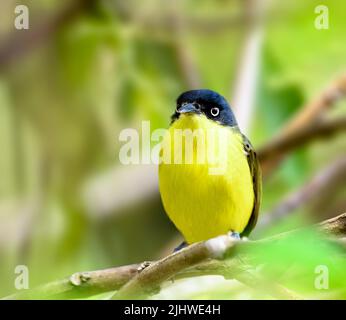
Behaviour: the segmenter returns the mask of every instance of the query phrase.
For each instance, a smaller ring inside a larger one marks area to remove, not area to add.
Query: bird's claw
[[[150,261],[144,261],[144,263],[143,261],[137,269],[138,272],[141,272],[152,264],[152,262]]]
[[[187,247],[187,244],[184,240],[182,243],[175,248],[174,248],[173,252],[175,252],[179,251],[184,248]]]
[[[238,232],[230,231],[228,234],[230,237],[236,240],[241,240],[240,234]]]

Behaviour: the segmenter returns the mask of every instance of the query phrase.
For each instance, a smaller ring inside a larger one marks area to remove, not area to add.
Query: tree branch
[[[307,126],[311,127],[318,123],[324,113],[345,96],[346,92],[346,74],[344,74],[335,80],[323,91],[314,99],[301,108],[301,111],[296,114],[291,121],[286,124],[277,137],[273,139],[273,142],[269,142],[268,145],[277,144],[281,141],[291,140],[291,135],[295,136],[299,132],[304,131]],[[262,156],[262,169],[263,175],[269,175],[282,159],[284,154],[275,155],[272,151],[270,155],[274,157],[270,159],[266,157],[265,161]],[[265,147],[266,152],[270,147]],[[292,149],[287,150],[291,151]]]
[[[292,120],[287,123],[282,131],[281,136],[289,135],[311,123],[316,123],[326,111],[336,104],[339,100],[345,97],[346,91],[346,73],[337,78],[324,90],[314,99],[304,106],[301,110]]]
[[[158,291],[161,283],[171,278],[176,274],[187,268],[209,259],[230,259],[237,253],[241,246],[243,248],[251,247],[252,249],[258,246],[266,245],[273,242],[277,243],[288,237],[300,232],[301,229],[283,233],[264,239],[256,241],[235,241],[227,235],[223,235],[203,242],[196,243],[154,263],[140,273],[121,288],[113,297],[113,299],[143,299]],[[318,225],[318,229],[327,233],[341,235],[346,233],[346,213],[335,218],[323,222]]]
[[[161,283],[170,279],[179,279],[205,275],[221,275],[228,279],[236,279],[250,286],[263,281],[261,277],[257,277],[257,282],[253,282],[253,275],[248,275],[249,271],[237,254],[241,248],[244,255],[247,248],[256,249],[271,243],[281,241],[306,229],[297,229],[257,241],[234,241],[228,236],[222,236],[203,242],[197,243],[153,263],[142,271],[138,270],[141,264],[137,264],[101,270],[77,273],[68,278],[43,285],[34,289],[25,291],[6,297],[6,299],[60,298],[77,298],[89,296],[96,294],[118,290],[114,298],[118,299],[133,298],[143,298],[159,290]],[[346,237],[346,213],[316,225],[319,230],[329,235]],[[274,294],[288,298],[298,298],[295,294],[275,283],[269,290]],[[333,242],[345,246],[345,241],[341,239]],[[257,250],[251,250],[250,257]]]
[[[83,272],[78,272],[67,278],[49,283],[30,290],[23,291],[7,297],[4,299],[35,299],[37,298],[42,299],[46,297],[51,299],[68,298],[81,298],[101,293],[117,290],[138,273],[139,264],[133,264],[131,265],[123,266],[100,270]]]
[[[257,153],[262,167],[268,166],[268,163],[277,158],[285,155],[289,152],[300,147],[305,144],[322,138],[326,138],[332,135],[342,131],[346,131],[346,117],[336,119],[323,121],[317,124],[312,124],[299,129],[291,134],[287,135],[280,136],[266,144],[266,145],[259,149]]]
[[[113,299],[142,299],[158,291],[161,283],[168,280],[178,273],[189,267],[196,265],[210,258],[219,258],[225,254],[229,257],[234,254],[234,249],[236,245],[237,241],[233,241],[231,237],[223,235],[206,241],[193,244],[154,263],[145,269],[121,288],[113,297]]]

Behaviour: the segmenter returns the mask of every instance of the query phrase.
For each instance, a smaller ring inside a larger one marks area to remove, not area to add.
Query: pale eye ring
[[[217,117],[218,116],[220,112],[219,108],[215,107],[213,107],[212,109],[211,107],[210,113],[211,111],[211,115],[214,117]]]
[[[201,105],[197,102],[193,102],[193,104],[195,108],[197,111],[201,110]]]

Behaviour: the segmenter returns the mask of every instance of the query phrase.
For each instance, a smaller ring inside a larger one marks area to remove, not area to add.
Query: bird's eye
[[[213,107],[210,111],[212,116],[215,117],[217,117],[218,116],[220,112],[219,108],[215,107]]]
[[[193,106],[194,106],[196,110],[201,110],[201,105],[199,103],[195,102],[193,102]]]

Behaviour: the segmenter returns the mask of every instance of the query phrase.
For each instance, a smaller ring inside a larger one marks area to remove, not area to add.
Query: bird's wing
[[[261,199],[262,187],[262,181],[261,172],[257,156],[255,151],[250,142],[244,134],[243,136],[244,151],[247,153],[247,158],[250,170],[252,176],[254,192],[254,204],[251,216],[248,223],[246,227],[242,233],[243,236],[248,236],[257,223],[258,216]]]

